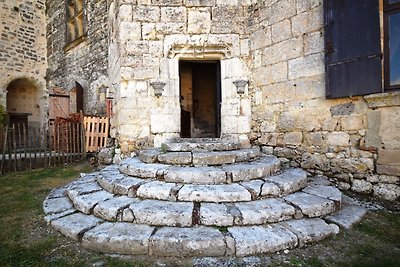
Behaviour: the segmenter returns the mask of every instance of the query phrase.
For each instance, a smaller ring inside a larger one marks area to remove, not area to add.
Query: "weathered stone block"
[[[268,84],[286,81],[288,73],[287,72],[287,64],[286,62],[282,62],[276,64],[267,66],[256,69],[253,73],[253,79],[256,86],[268,85]]]
[[[251,201],[251,195],[249,191],[244,187],[238,184],[231,184],[227,185],[184,185],[180,190],[178,194],[178,200],[181,201],[211,202],[228,202],[247,201]]]
[[[228,207],[224,204],[210,203],[203,203],[205,204],[201,204],[200,213],[200,218],[201,224],[212,226],[210,225],[225,226],[232,226],[234,222],[234,216],[228,211]]]
[[[102,252],[109,253],[144,255],[148,253],[149,238],[154,230],[154,227],[143,225],[136,225],[129,223],[110,223],[106,222],[86,232],[82,239],[82,245],[87,248]]]
[[[165,171],[164,176],[165,181],[171,182],[182,183],[207,184],[213,184],[226,183],[227,179],[225,171],[221,170],[220,168],[208,167],[195,167],[197,168],[189,167],[170,167]]]
[[[275,43],[288,39],[291,37],[291,27],[290,20],[286,20],[282,21],[273,25],[272,26],[272,42]]]
[[[304,40],[304,51],[305,55],[313,54],[314,53],[318,53],[324,51],[324,38],[323,33],[318,31],[319,32],[315,32],[305,35]]]
[[[378,149],[378,159],[377,163],[380,165],[393,165],[400,166],[400,150]]]
[[[105,221],[96,217],[87,215],[80,213],[75,213],[59,219],[55,220],[51,222],[52,227],[66,236],[74,240],[78,240],[81,234],[91,229],[97,225]]]
[[[260,200],[249,202],[236,203],[235,205],[239,210],[242,217],[242,225],[256,225],[268,223],[277,222],[289,219],[293,217],[295,213],[294,207],[288,204],[281,200],[275,199],[263,199],[265,200]]]
[[[309,219],[293,220],[283,223],[285,225],[298,236],[299,247],[303,247],[309,243],[317,242],[326,238],[334,234],[339,231],[338,227],[335,225],[329,225],[321,219],[316,218],[314,219]]]
[[[300,132],[289,132],[284,134],[284,143],[287,145],[301,145],[302,143],[303,138],[303,134]]]
[[[160,163],[170,164],[175,165],[184,165],[191,164],[192,160],[192,154],[189,152],[169,152],[167,153],[159,154],[157,158]]]
[[[308,145],[317,146],[323,146],[324,144],[324,135],[320,132],[312,132],[310,133],[306,133],[305,135],[305,139],[308,144]]]
[[[282,226],[276,224],[272,224],[269,228],[261,226],[243,227],[232,227],[228,228],[228,230],[235,240],[236,256],[240,257],[249,255],[254,254],[267,253],[271,253],[285,249],[289,249],[295,247],[297,244],[297,239],[296,235]]]
[[[117,216],[120,211],[121,210],[127,207],[136,201],[138,201],[134,199],[126,196],[119,196],[99,203],[94,207],[93,214],[97,217],[99,217],[109,221],[113,221],[117,220]]]
[[[199,8],[197,9],[189,9],[188,14],[188,33],[197,34],[206,33],[210,33],[211,27],[211,16],[210,9],[208,8]]]
[[[121,21],[125,21],[132,22],[133,18],[133,16],[132,5],[121,5],[119,9],[119,17]]]
[[[145,22],[158,22],[160,19],[160,8],[155,6],[149,6],[141,5],[139,6],[135,6],[133,9],[133,19],[134,21]]]
[[[225,152],[193,152],[193,165],[197,166],[216,165],[231,164],[235,163],[236,159],[236,157],[233,153],[227,152],[223,151]]]
[[[150,239],[150,254],[160,256],[173,256],[177,257],[188,256],[224,256],[226,249],[225,238],[217,229],[203,227],[191,228],[180,228],[166,227],[158,230]]]
[[[330,200],[301,192],[298,192],[284,197],[285,200],[300,208],[303,214],[309,217],[317,217],[326,215],[336,211],[336,207],[334,202]]]
[[[138,224],[165,226],[187,227],[192,225],[192,221],[193,203],[189,202],[170,202],[154,200],[145,200],[133,204],[129,207],[133,211],[134,217],[134,222]]]
[[[308,77],[318,75],[323,75],[325,70],[324,69],[324,54],[322,53],[316,53],[318,54],[314,54],[290,60],[288,66],[289,64],[289,79],[292,79],[291,80],[303,77]]]
[[[164,22],[186,22],[187,16],[185,7],[161,7],[161,21]]]
[[[368,194],[372,192],[372,185],[370,182],[363,180],[354,179],[352,182],[351,190],[355,192],[361,193]]]
[[[173,183],[167,183],[160,181],[153,181],[140,186],[137,192],[137,196],[142,198],[149,199],[156,199],[163,200],[176,201],[176,193],[182,185],[177,185]]]
[[[265,48],[263,52],[263,63],[266,65],[272,64],[289,60],[290,59],[297,58],[301,56],[303,49],[303,42],[302,38],[294,38],[275,44]]]
[[[351,131],[364,129],[366,128],[365,117],[364,115],[353,115],[349,116],[345,116],[341,118],[341,126],[343,131]]]
[[[284,0],[280,1],[275,1],[267,11],[267,12],[269,23],[274,24],[280,21],[291,17],[295,15],[296,13],[296,5],[295,0]]]
[[[362,217],[367,213],[367,209],[363,207],[359,206],[345,205],[339,211],[332,215],[325,217],[326,220],[330,222],[334,223],[345,229],[350,229],[354,225],[360,221],[361,221]]]
[[[151,116],[151,129],[152,133],[167,133],[180,132],[180,117],[175,115],[159,114],[154,114],[152,115]]]
[[[388,184],[380,183],[378,184],[373,186],[373,195],[387,200],[390,201],[396,201],[400,196],[400,186],[392,184]]]
[[[311,10],[297,15],[292,18],[292,31],[293,35],[300,35],[317,30],[323,27],[323,15],[322,6],[318,8],[316,8]]]
[[[329,161],[326,156],[317,153],[313,154],[309,153],[305,153],[302,155],[301,166],[302,168],[307,169],[316,169],[324,171],[330,170],[330,166]]]
[[[270,27],[265,27],[258,29],[258,30],[251,34],[250,38],[251,42],[251,50],[254,50],[262,48],[270,44],[271,44],[271,31]]]
[[[331,132],[326,135],[326,143],[331,146],[349,146],[350,136],[347,132]]]

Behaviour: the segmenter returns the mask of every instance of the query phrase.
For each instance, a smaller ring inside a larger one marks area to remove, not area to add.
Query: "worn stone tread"
[[[331,224],[327,224],[321,219],[308,219],[294,220],[257,226],[235,226],[227,228],[227,234],[214,227],[201,226],[183,227],[174,227],[164,226],[157,228],[144,224],[135,224],[123,222],[105,222],[99,218],[81,213],[74,213],[51,221],[51,225],[59,232],[75,240],[81,240],[84,247],[106,253],[112,253],[132,255],[152,255],[169,257],[196,256],[222,256],[231,255],[239,257],[264,253],[270,253],[305,245],[322,240],[338,232],[338,226]],[[146,207],[155,206],[152,202]]]
[[[120,165],[120,171],[124,174],[143,179],[155,179],[164,180],[168,182],[195,184],[216,184],[236,182],[246,181],[250,181],[254,179],[264,178],[274,174],[280,170],[280,161],[274,156],[269,156],[267,155],[253,161],[245,163],[237,163],[219,166],[182,166],[178,165],[174,166],[156,163],[143,163],[137,158],[126,160]],[[107,184],[107,179],[102,182]],[[110,185],[105,185],[109,188],[110,188]]]
[[[297,192],[292,194],[291,194],[284,197],[285,200],[299,208],[304,215],[308,217],[318,217],[327,215],[336,211],[337,207],[333,201],[313,195],[308,194],[301,192]]]
[[[129,208],[133,213],[134,218],[134,222],[138,224],[145,224],[163,226],[178,226],[180,227],[191,226],[192,224],[193,203],[189,202],[170,202],[154,200],[146,200],[137,202],[129,206]]]
[[[144,255],[148,254],[149,240],[151,235],[154,230],[154,227],[143,225],[136,225],[128,223],[119,222],[115,223],[106,222],[99,225],[88,231],[83,234],[82,243],[84,247],[90,249],[106,253],[114,253],[130,255]]]
[[[287,221],[282,223],[285,226],[290,230],[297,235],[298,239],[299,247],[303,247],[308,244],[317,242],[337,233],[339,231],[337,226],[333,224],[333,225],[328,224],[323,220],[319,218],[314,218],[310,219],[304,219]]]
[[[281,174],[268,177],[266,179],[267,182],[272,183],[276,185],[280,188],[281,195],[286,195],[297,191],[305,187],[307,183],[307,174],[304,170],[300,169],[290,169],[282,172]],[[263,191],[262,194],[264,194]]]
[[[329,222],[332,222],[345,229],[351,229],[355,224],[359,222],[368,211],[366,208],[360,206],[352,205],[343,205],[341,209],[335,213],[325,217],[324,219]]]
[[[188,139],[184,139],[178,140],[175,142],[171,142],[164,144],[164,148],[168,151],[173,152],[198,151],[220,151],[235,150],[240,149],[240,143],[226,140],[222,140],[218,138],[216,139]]]
[[[152,255],[163,256],[173,256],[177,257],[188,256],[224,256],[226,252],[226,247],[225,238],[221,232],[216,229],[208,227],[179,228],[173,227],[165,227],[158,230],[150,239],[150,252]]]
[[[265,200],[260,200],[248,202],[235,203],[235,205],[241,214],[242,220],[241,225],[258,225],[268,223],[281,221],[290,219],[294,216],[295,212],[295,208],[287,203],[280,199],[263,199]]]
[[[238,184],[225,184],[223,185],[185,185],[179,190],[177,199],[180,201],[203,202],[228,202],[251,201],[251,195],[249,191],[244,187]]]
[[[79,240],[83,234],[85,232],[93,228],[104,221],[101,219],[91,215],[87,215],[82,213],[76,213],[60,218],[51,222],[52,227],[64,235],[70,238],[75,240]]]
[[[293,248],[297,246],[298,242],[297,236],[292,232],[286,228],[278,224],[272,224],[274,225],[262,226],[234,227],[228,228],[228,231],[232,236],[235,241],[235,246],[236,256],[243,256],[264,253],[273,253],[285,249],[289,249]]]

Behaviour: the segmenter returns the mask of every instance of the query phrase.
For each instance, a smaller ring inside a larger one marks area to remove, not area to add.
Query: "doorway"
[[[181,128],[181,138],[216,138],[220,137],[221,125],[221,114],[220,110],[221,102],[221,86],[220,61],[180,61],[179,67],[180,83]]]

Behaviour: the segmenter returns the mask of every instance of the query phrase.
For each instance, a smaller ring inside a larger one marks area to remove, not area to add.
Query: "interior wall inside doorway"
[[[217,72],[218,74],[217,67],[218,62],[199,62],[181,61],[180,66],[181,102],[181,137],[217,137],[217,114],[218,110],[217,103]]]

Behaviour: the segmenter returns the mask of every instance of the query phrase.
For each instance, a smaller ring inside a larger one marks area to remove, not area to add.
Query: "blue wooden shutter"
[[[324,0],[325,41],[326,94],[327,98],[336,98],[350,96],[364,95],[373,93],[382,92],[382,63],[380,27],[379,18],[379,0]]]

